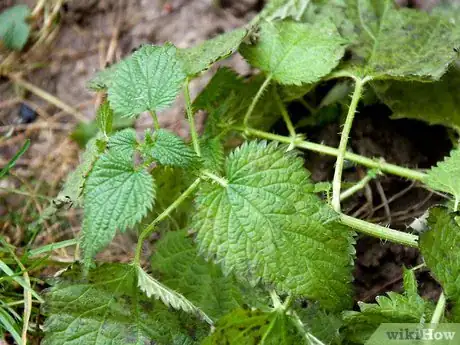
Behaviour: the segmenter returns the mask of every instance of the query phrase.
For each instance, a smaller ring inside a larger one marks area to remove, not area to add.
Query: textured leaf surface
[[[455,199],[455,207],[457,207],[460,200],[460,150],[457,149],[452,151],[449,158],[448,156],[444,161],[438,163],[436,167],[432,167],[427,173],[427,177],[424,182],[430,187],[436,190],[443,192],[449,193],[453,195]]]
[[[18,5],[5,9],[0,15],[0,38],[4,46],[7,48],[15,50],[21,50],[27,42],[29,36],[30,30],[29,26],[26,21],[27,18],[30,14],[30,9],[25,5]]]
[[[308,179],[309,174],[303,167],[303,161],[292,152],[285,153],[285,148],[263,142],[251,142],[244,144],[229,156],[225,165],[225,178],[229,181],[225,187],[217,184],[203,185],[197,199],[197,210],[192,228],[198,232],[197,238],[201,252],[221,263],[225,271],[235,270],[238,275],[259,277],[268,283],[273,283],[280,289],[296,295],[301,295],[321,301],[324,307],[334,309],[349,306],[353,234],[348,228],[338,225],[334,220],[335,214],[312,193],[314,186]]]
[[[404,273],[404,287],[407,289],[404,294],[400,294],[393,292],[388,292],[386,296],[380,296],[376,297],[377,304],[370,304],[359,302],[360,311],[349,311],[344,313],[343,317],[346,327],[346,333],[347,339],[360,344],[364,344],[365,342],[382,323],[419,323],[425,320],[429,323],[434,307],[432,303],[424,300],[418,294],[416,288],[417,285],[413,271],[406,270]]]
[[[243,299],[239,288],[235,279],[231,276],[224,276],[220,268],[213,264],[205,261],[202,257],[198,256],[197,249],[185,231],[176,231],[174,232],[169,232],[157,243],[155,252],[152,258],[152,269],[160,278],[164,284],[182,294],[194,303],[207,314],[211,317],[217,319],[237,308],[241,305]]]
[[[137,145],[136,132],[133,128],[129,128],[122,130],[115,133],[109,138],[108,145],[109,149],[113,152],[117,152],[121,155],[125,155],[128,159],[128,156],[131,160],[133,157],[136,145]]]
[[[113,112],[108,101],[104,101],[99,107],[97,112],[96,119],[97,124],[100,131],[106,135],[110,135],[112,131],[113,121]]]
[[[161,300],[166,305],[178,310],[182,310],[188,313],[199,315],[201,317],[210,324],[212,324],[212,320],[202,311],[186,298],[180,294],[174,291],[146,273],[141,267],[136,267],[139,287],[148,297],[154,297]]]
[[[90,90],[97,91],[103,91],[107,90],[109,86],[112,82],[114,78],[115,72],[116,69],[119,64],[120,63],[116,63],[106,68],[95,73],[95,74],[89,81],[87,85],[87,86]]]
[[[145,111],[158,111],[169,107],[174,101],[185,79],[181,64],[176,56],[176,48],[170,44],[162,46],[143,46],[129,57],[119,63],[116,68],[111,82],[108,89],[108,97],[111,105],[114,111],[128,117],[136,116]]]
[[[238,50],[238,47],[245,38],[248,32],[246,29],[237,29],[218,36],[212,39],[204,41],[204,42],[194,47],[185,49],[178,49],[177,53],[178,59],[183,63],[183,69],[187,75],[192,76],[198,74],[198,73],[207,69],[214,63],[229,56]]]
[[[441,80],[435,83],[413,82],[393,81],[375,85],[374,88],[379,98],[393,110],[393,118],[411,118],[425,121],[434,125],[441,125],[458,129],[460,128],[460,96],[457,91],[460,86],[460,73],[457,68],[453,68],[443,76]]]
[[[85,184],[83,232],[82,247],[85,258],[85,265],[89,266],[94,255],[112,241],[117,229],[124,231],[127,227],[132,226],[143,218],[153,205],[155,193],[154,182],[151,176],[144,170],[135,169],[131,158],[122,153],[109,150],[106,154],[102,155],[94,166],[92,171]]]
[[[45,310],[48,317],[44,327],[45,334],[44,345],[142,345],[151,343],[169,345],[177,337],[190,339],[187,335],[187,329],[178,314],[170,311],[161,303],[148,298],[137,288],[137,280],[135,267],[121,264],[105,264],[89,272],[88,276],[84,276],[79,268],[75,267],[70,271],[65,272],[56,285],[52,287],[46,296]],[[202,327],[195,323],[194,327]]]
[[[259,38],[256,44],[243,44],[240,49],[241,54],[255,67],[259,68],[280,83],[285,84],[292,84],[313,83],[330,72],[339,62],[345,52],[344,41],[332,23],[327,21],[313,24],[306,24],[287,21],[288,22],[263,22],[260,26]]]
[[[219,320],[212,335],[204,340],[203,345],[218,345],[222,344],[233,345],[252,344],[283,345],[304,344],[302,337],[298,334],[296,329],[292,322],[288,316],[280,312],[265,313],[258,310],[251,310],[237,309]]]
[[[144,148],[143,146],[142,151],[146,156],[151,158],[159,164],[167,166],[172,166],[184,168],[190,168],[199,162],[198,156],[195,153],[183,140],[175,134],[164,129],[158,129],[153,134],[147,133]]]
[[[459,219],[456,213],[449,212],[448,208],[440,207],[436,207],[429,210],[428,225],[429,230],[421,235],[420,240],[420,246],[422,254],[427,265],[437,280],[440,282],[447,297],[458,304],[460,304],[460,232]]]
[[[391,0],[374,1],[370,0],[349,0],[347,8],[347,15],[354,25],[354,30],[348,32],[359,33],[358,38],[350,37],[356,41],[352,48],[359,57],[365,59],[364,74],[372,76],[376,79],[421,78],[439,79],[445,72],[450,63],[458,57],[453,48],[459,46],[459,35],[455,32],[454,27],[448,20],[437,16],[431,16],[426,12],[408,9],[397,9]]]
[[[306,11],[311,1],[309,0],[270,0],[262,12],[262,16],[266,17],[269,20],[275,20],[279,19],[282,20],[287,18],[291,18],[297,21],[301,19],[303,15]]]
[[[223,172],[223,167],[225,159],[224,145],[221,138],[217,137],[202,137],[201,144],[200,143],[201,151],[201,157],[203,161],[203,166],[211,171],[219,173]]]

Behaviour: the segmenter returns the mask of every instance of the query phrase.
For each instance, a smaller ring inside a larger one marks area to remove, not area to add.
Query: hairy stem
[[[353,195],[357,192],[364,188],[373,178],[372,176],[368,175],[367,175],[363,178],[357,183],[351,187],[340,194],[340,201],[342,201]]]
[[[286,108],[281,99],[277,91],[278,90],[274,90],[273,95],[280,111],[289,133],[292,138],[296,138],[296,132]]]
[[[377,169],[385,173],[387,173],[417,181],[423,181],[426,177],[426,173],[392,164],[387,163],[382,160],[371,159],[363,156],[348,152],[345,153],[345,159],[346,159],[370,168]],[[295,147],[332,156],[338,156],[338,150],[332,147],[303,140],[295,141]],[[235,127],[232,129],[239,131],[261,138],[277,141],[282,143],[291,144],[292,140],[291,138],[250,128],[242,127]]]
[[[172,211],[173,211],[194,192],[200,183],[202,178],[197,178],[178,198],[159,215],[143,230],[139,237],[136,249],[134,261],[136,265],[140,265],[140,259],[142,250],[142,246],[144,241],[156,228],[157,224],[169,216]]]
[[[439,323],[440,322],[445,310],[446,304],[446,299],[444,293],[440,293],[442,294],[440,295],[434,312],[430,323],[432,324],[430,325],[435,325]]]
[[[158,118],[158,117],[155,111],[150,111],[149,114],[151,115],[153,122],[154,128],[155,130],[159,130],[160,128],[160,124]]]
[[[344,214],[340,214],[339,218],[341,223],[355,229],[357,231],[364,234],[393,242],[411,247],[418,248],[418,236],[411,234],[395,230],[375,224],[349,216]]]
[[[267,88],[271,81],[272,77],[273,76],[269,75],[267,77],[259,89],[257,93],[253,99],[244,117],[244,122],[243,122],[245,127],[247,126],[251,115],[254,109],[266,88]]]
[[[332,184],[332,206],[336,212],[340,212],[341,208],[340,202],[341,182],[343,169],[349,136],[352,127],[353,121],[359,101],[362,95],[363,87],[367,80],[365,79],[355,79],[355,87],[352,98],[349,108],[344,126],[342,131],[335,168],[334,176]]]
[[[201,151],[199,143],[198,136],[195,125],[194,116],[194,112],[192,106],[189,88],[189,79],[187,79],[184,86],[184,93],[185,103],[188,121],[189,122],[190,132],[194,149],[197,155],[201,157]]]

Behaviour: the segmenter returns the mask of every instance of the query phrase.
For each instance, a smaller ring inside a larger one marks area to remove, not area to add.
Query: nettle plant
[[[356,110],[365,91],[372,91],[393,110],[394,117],[415,118],[457,130],[460,126],[458,89],[460,73],[455,65],[460,37],[454,18],[395,7],[391,1],[351,0],[311,1],[276,1],[272,1],[250,25],[224,34],[189,49],[179,49],[168,43],[161,46],[144,45],[125,59],[96,75],[89,86],[108,95],[97,114],[100,133],[89,142],[79,167],[70,175],[58,200],[83,207],[84,215],[80,244],[82,260],[60,275],[46,295],[45,310],[46,316],[44,344],[303,344],[363,344],[382,322],[460,322],[460,219],[457,212],[460,198],[460,152],[455,149],[445,161],[426,172],[386,163],[383,158],[368,158],[346,151]],[[406,233],[341,214],[341,199],[363,187],[360,183],[348,190],[342,191],[342,171],[347,160],[384,174],[390,174],[421,182],[430,188],[450,195],[452,202],[430,209],[425,233]],[[356,232],[420,249],[427,266],[444,290],[437,304],[419,297],[414,270],[404,270],[404,293],[378,297],[375,304],[359,303],[360,311],[353,311],[352,273]],[[286,105],[312,91],[320,82],[335,79],[350,80],[354,85],[338,149],[311,142],[297,134]],[[214,63],[238,51],[259,73],[246,80],[228,68],[221,68],[195,100],[190,100],[189,83]],[[312,184],[299,150],[309,150],[337,157],[330,199],[318,197],[324,186]],[[97,263],[93,258],[112,241],[117,231],[124,232],[132,228],[140,230],[137,246],[131,264]],[[182,89],[191,136],[190,145],[168,130],[161,128],[156,113],[170,106]],[[140,140],[133,128],[112,133],[113,114],[133,118],[145,112],[151,113],[153,125]],[[202,135],[195,129],[195,114],[200,109],[209,114]],[[268,131],[279,118],[283,120],[290,134],[284,137]],[[155,231],[161,235],[150,252],[143,245]],[[141,260],[151,254],[150,265]],[[70,240],[53,248],[77,242]]]

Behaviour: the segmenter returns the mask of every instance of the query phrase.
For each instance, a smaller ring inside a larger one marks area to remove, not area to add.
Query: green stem
[[[225,188],[228,186],[228,182],[226,179],[219,176],[215,174],[208,171],[203,171],[202,174],[204,178],[208,178]]]
[[[431,325],[435,325],[439,323],[440,322],[445,310],[446,304],[446,299],[444,293],[441,293],[441,295],[439,297],[437,304],[431,320]]]
[[[353,121],[359,101],[362,95],[363,87],[367,80],[365,79],[355,79],[355,88],[349,108],[344,126],[342,131],[335,168],[334,176],[332,184],[332,206],[336,212],[340,212],[341,208],[340,202],[341,182],[343,169],[349,136],[352,127]]]
[[[366,175],[366,176],[353,186],[346,190],[340,194],[340,201],[342,201],[346,199],[365,187],[373,178],[372,176],[368,175]]]
[[[158,117],[155,111],[151,111],[149,112],[153,120],[153,122],[155,130],[159,130],[160,128],[160,124],[158,118]]]
[[[149,224],[142,232],[139,237],[136,249],[134,261],[136,265],[140,266],[140,259],[142,250],[142,246],[144,241],[150,234],[155,228],[157,224],[169,216],[172,211],[174,210],[193,193],[201,182],[201,178],[197,178],[179,197]]]
[[[342,223],[364,234],[397,243],[416,248],[418,248],[418,236],[411,234],[395,230],[352,217],[344,214],[340,214],[339,218]]]
[[[345,152],[345,159],[373,169],[377,169],[383,172],[413,180],[422,181],[426,178],[426,173],[392,164],[387,163],[381,160],[377,160],[358,155],[350,152]],[[338,156],[338,149],[328,146],[307,141],[301,141],[303,140],[295,142],[295,146],[298,148],[304,149],[332,156]],[[234,127],[233,129],[261,138],[272,140],[288,144],[292,142],[291,138],[250,128],[240,127]]]
[[[281,113],[291,138],[295,138],[296,136],[296,132],[286,108],[281,99],[279,95],[277,90],[274,90],[273,95]]]
[[[197,155],[201,157],[201,152],[199,143],[198,136],[195,125],[194,116],[189,89],[189,79],[187,79],[184,86],[184,94],[187,116],[188,120],[190,129],[190,132],[194,149]]]
[[[250,117],[253,111],[259,100],[263,94],[263,93],[270,83],[272,78],[272,75],[268,75],[267,77],[259,89],[257,93],[253,99],[244,117],[244,126],[247,127]]]

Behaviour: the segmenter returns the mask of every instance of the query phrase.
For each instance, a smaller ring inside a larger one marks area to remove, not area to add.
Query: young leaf
[[[197,250],[192,241],[187,235],[186,231],[175,231],[166,233],[157,244],[155,252],[152,258],[152,269],[160,275],[161,281],[172,289],[177,291],[194,303],[207,314],[211,317],[217,319],[222,316],[241,306],[243,299],[241,292],[235,279],[231,276],[224,276],[220,268],[214,264],[206,262],[202,257],[198,256]]]
[[[304,344],[305,342],[295,327],[289,316],[281,312],[276,311],[269,313],[265,313],[258,310],[252,310],[236,309],[236,310],[220,319],[216,325],[216,328],[210,336],[203,341],[203,345],[225,344],[230,345],[254,344],[283,345]]]
[[[134,152],[137,144],[136,135],[136,131],[132,128],[128,128],[115,133],[109,138],[108,145],[109,150],[116,152],[120,154],[125,155],[131,159],[133,158]]]
[[[111,85],[114,78],[116,68],[118,67],[119,63],[116,63],[106,68],[95,73],[95,74],[89,81],[87,85],[87,86],[90,90],[97,91],[104,91],[108,89],[109,85]]]
[[[116,113],[120,113],[122,116],[133,117],[145,111],[158,111],[169,107],[174,101],[185,79],[185,75],[180,62],[176,56],[176,49],[172,44],[167,44],[163,46],[143,46],[129,57],[117,64],[113,77],[108,89],[108,98],[113,109]]]
[[[363,74],[378,79],[399,79],[403,78],[420,79],[429,79],[438,80],[445,72],[450,64],[457,58],[457,54],[453,49],[459,45],[459,36],[454,27],[448,20],[437,16],[431,16],[425,12],[408,9],[396,9],[392,0],[375,1],[371,0],[351,0],[347,7],[349,17],[355,27],[353,33],[360,32],[359,36],[352,49],[359,57],[365,61]]]
[[[108,101],[106,99],[99,107],[96,117],[96,121],[98,125],[99,130],[107,136],[111,134],[112,130],[113,120],[113,112]]]
[[[312,193],[314,186],[308,179],[308,173],[303,166],[303,160],[293,152],[285,153],[286,148],[264,142],[252,142],[244,144],[229,156],[225,164],[225,182],[203,185],[196,200],[197,208],[191,227],[198,232],[197,237],[200,251],[205,255],[221,262],[225,272],[234,270],[238,275],[260,277],[267,283],[273,284],[279,289],[295,295],[301,295],[320,301],[325,308],[338,309],[350,305],[350,291],[353,232],[335,222],[335,214]]]
[[[416,288],[417,284],[415,277],[414,272],[410,270],[405,270],[404,275],[404,287],[409,289],[403,294],[399,294],[394,292],[388,292],[386,296],[378,296],[376,299],[377,304],[370,304],[359,302],[360,311],[348,311],[343,314],[343,319],[346,326],[345,330],[347,339],[352,342],[360,344],[364,344],[366,341],[382,323],[423,323],[423,320],[430,320],[434,307],[432,303],[424,300],[418,294]]]
[[[312,0],[271,0],[265,7],[261,14],[261,15],[269,20],[275,20],[279,19],[282,20],[287,18],[291,18],[297,21],[301,20],[302,16],[306,11]]]
[[[203,163],[204,168],[208,169],[213,172],[222,173],[223,169],[225,158],[224,146],[220,137],[202,137],[201,144],[201,156]]]
[[[161,300],[166,306],[169,306],[177,310],[182,310],[188,313],[199,315],[204,320],[211,325],[213,324],[213,320],[186,298],[180,294],[172,290],[149,275],[140,267],[136,266],[138,281],[138,287],[149,297],[155,296],[154,297]]]
[[[262,22],[260,26],[260,36],[256,44],[243,44],[240,49],[241,54],[247,59],[252,66],[259,68],[281,84],[292,84],[313,83],[329,73],[339,62],[345,51],[344,42],[334,25],[328,21],[312,24],[306,24],[287,21],[285,22]]]
[[[71,270],[64,273],[46,295],[45,311],[48,316],[44,326],[45,337],[42,345],[136,345],[153,343],[158,344],[168,345],[173,343],[174,338],[183,337],[189,338],[186,326],[199,329],[201,325],[189,319],[187,323],[181,321],[179,314],[171,312],[161,303],[148,298],[137,288],[137,281],[136,270],[134,266],[118,264],[104,264],[93,270],[85,277],[81,269],[75,265]]]
[[[434,189],[439,191],[448,193],[454,196],[455,200],[455,207],[456,209],[460,201],[460,150],[457,149],[452,151],[449,158],[448,156],[444,161],[438,163],[436,167],[433,167],[428,171],[427,176],[424,182],[430,187]]]
[[[18,5],[5,9],[0,15],[0,39],[6,48],[20,51],[26,45],[30,32],[30,28],[26,20],[30,13],[30,9],[25,5]]]
[[[116,230],[125,231],[129,227],[140,221],[153,206],[155,194],[155,186],[152,177],[144,170],[136,169],[133,164],[132,158],[120,152],[109,150],[106,154],[102,155],[95,164],[91,173],[86,181],[84,199],[85,207],[84,211],[82,249],[85,257],[84,261],[86,266],[90,265],[93,257],[111,241],[115,235]]]
[[[457,310],[460,303],[460,229],[458,215],[449,211],[446,207],[436,207],[429,210],[428,225],[429,230],[420,236],[420,248],[425,261],[436,279],[441,283],[446,297],[457,304]]]
[[[195,153],[189,146],[185,144],[183,140],[175,134],[164,129],[160,129],[155,131],[152,136],[150,133],[146,132],[146,140],[141,150],[145,156],[151,158],[161,165],[185,168],[191,168],[199,161],[198,157]]]
[[[374,89],[381,100],[390,107],[393,112],[392,118],[410,118],[425,121],[434,125],[438,124],[458,129],[460,126],[460,95],[456,91],[460,86],[460,72],[457,68],[453,68],[443,76],[441,80],[435,83],[394,81],[378,83],[373,84]]]
[[[214,63],[233,54],[238,48],[247,35],[249,30],[241,28],[228,32],[206,41],[201,44],[191,48],[177,50],[177,57],[182,63],[184,72],[189,76],[193,76],[209,68]]]

